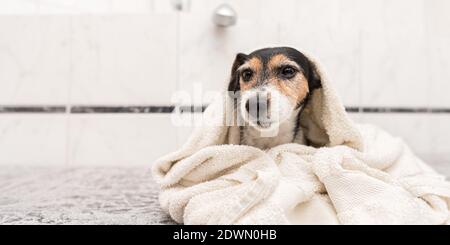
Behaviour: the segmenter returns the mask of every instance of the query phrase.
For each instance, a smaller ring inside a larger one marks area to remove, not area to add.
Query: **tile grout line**
[[[71,119],[72,109],[71,104],[72,100],[71,97],[74,78],[73,65],[74,67],[73,54],[74,36],[73,32],[74,28],[73,29],[74,23],[72,15],[69,19],[69,78],[67,92],[66,116],[66,134],[65,141],[66,139],[65,146],[65,164],[68,168],[71,164],[70,154],[71,144]]]
[[[180,90],[181,86],[181,74],[180,76],[181,70],[181,21],[180,23],[181,19],[180,11],[176,11],[175,16],[176,16],[175,21],[176,21],[175,26],[175,44],[176,64],[176,86],[177,90]],[[177,131],[175,135],[175,140],[177,145],[181,144],[180,143],[180,133],[178,128]]]
[[[158,113],[169,114],[174,112],[177,107],[182,113],[197,112],[203,111],[208,105],[183,105],[179,106],[171,105],[129,105],[125,106],[117,105],[88,105],[84,106],[72,105],[70,103],[64,106],[53,105],[49,106],[41,106],[37,105],[33,106],[13,106],[9,105],[5,106],[0,105],[0,114],[20,114],[24,113],[29,114],[65,114],[69,117],[73,114],[103,114],[107,113],[120,114],[156,114]],[[413,114],[450,114],[450,108],[428,107],[379,107],[375,106],[371,107],[357,106],[346,106],[345,108],[348,113],[381,113],[388,114],[392,113]]]

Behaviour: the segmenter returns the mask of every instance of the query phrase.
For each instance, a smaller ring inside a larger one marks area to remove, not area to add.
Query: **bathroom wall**
[[[313,55],[322,62],[347,107],[355,109],[350,116],[358,122],[376,123],[393,134],[404,138],[419,155],[430,161],[438,168],[450,162],[450,75],[450,0],[210,0],[180,0],[184,7],[182,11],[176,11],[168,0],[0,0],[0,165],[150,165],[158,156],[176,149],[187,137],[192,128],[172,126],[169,113],[163,113],[174,103],[171,99],[173,92],[181,90],[194,93],[196,86],[206,90],[222,90],[226,85],[231,64],[236,52],[248,52],[261,47],[285,45],[292,46]],[[235,27],[217,28],[210,19],[214,10],[220,3],[229,3],[236,11],[239,18]]]

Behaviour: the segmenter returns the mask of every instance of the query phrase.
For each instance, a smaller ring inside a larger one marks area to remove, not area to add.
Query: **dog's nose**
[[[257,94],[253,96],[248,99],[245,106],[248,113],[254,118],[258,119],[262,119],[262,117],[267,117],[267,113],[269,110],[270,103],[270,99],[267,93],[257,93]]]

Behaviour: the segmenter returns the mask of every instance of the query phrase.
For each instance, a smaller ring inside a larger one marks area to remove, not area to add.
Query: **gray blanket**
[[[158,187],[151,179],[148,169],[141,168],[34,168],[0,167],[0,224],[175,224],[160,208],[158,200]]]

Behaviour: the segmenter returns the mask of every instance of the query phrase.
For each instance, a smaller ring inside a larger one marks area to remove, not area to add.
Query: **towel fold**
[[[356,124],[350,120],[340,100],[317,62],[313,61],[322,82],[322,88],[315,90],[301,116],[301,131],[311,144],[307,146],[295,143],[278,146],[264,151],[250,146],[240,145],[239,127],[228,125],[229,114],[235,109],[225,93],[208,107],[204,113],[204,118],[208,123],[196,128],[186,144],[179,150],[161,158],[152,166],[153,177],[161,186],[160,198],[161,206],[177,222],[187,224],[449,224],[450,184],[414,154],[401,139],[393,137],[375,126]]]

